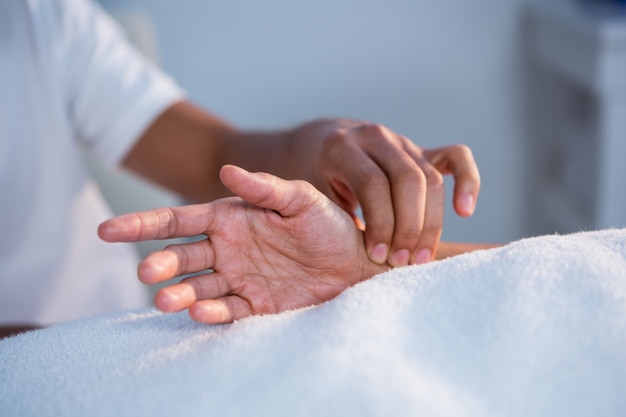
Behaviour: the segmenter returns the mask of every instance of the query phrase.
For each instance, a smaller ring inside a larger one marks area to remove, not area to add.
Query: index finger
[[[472,215],[475,209],[476,201],[479,193],[481,180],[478,168],[473,156],[471,149],[465,145],[460,144],[429,150],[425,150],[424,155],[437,170],[443,175],[452,174],[454,181],[454,193],[453,200],[455,209],[458,214],[466,217]]]
[[[98,234],[101,239],[108,242],[133,242],[157,239],[164,239],[193,236],[206,233],[215,216],[215,207],[210,203],[175,207],[161,208],[140,212],[126,214],[109,219],[99,225]]]

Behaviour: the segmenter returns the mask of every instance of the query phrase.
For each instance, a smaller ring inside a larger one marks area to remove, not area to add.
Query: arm
[[[501,244],[489,244],[469,243],[447,242],[442,241],[439,246],[438,252],[436,254],[436,259],[439,260],[458,255],[471,252],[478,250],[483,250],[495,248],[502,246]]]
[[[33,325],[13,325],[9,326],[0,326],[0,339],[17,335],[28,331],[35,330],[42,327]]]
[[[228,163],[244,167],[249,170],[282,174],[280,167],[286,156],[282,148],[283,137],[278,133],[274,135],[255,135],[243,132],[219,118],[200,109],[188,102],[184,101],[175,104],[168,109],[153,122],[124,159],[123,164],[132,171],[177,193],[193,202],[206,202],[233,194],[220,182],[219,175],[220,168]]]
[[[361,206],[366,224],[364,242],[368,256],[377,263],[397,266],[431,260],[437,251],[443,223],[444,191],[442,175],[452,174],[455,178],[454,207],[460,216],[469,216],[473,212],[480,185],[478,172],[469,148],[460,145],[432,150],[421,148],[406,138],[379,124],[343,119],[322,119],[277,132],[250,132],[240,130],[183,100],[172,105],[151,123],[125,157],[124,164],[133,171],[194,201],[205,202],[229,194],[218,180],[219,169],[226,164],[233,164],[254,171],[268,172],[286,179],[303,179],[314,185],[354,218],[357,206]],[[180,96],[178,88],[130,47],[114,23],[90,2],[80,2],[61,14],[65,28],[71,28],[58,40],[64,47],[62,74],[68,75],[59,82],[67,87],[67,100],[77,135],[89,146],[117,162],[118,154],[154,114]]]
[[[480,185],[480,178],[470,150],[461,145],[430,150],[419,147],[406,138],[380,125],[344,119],[323,119],[277,132],[252,132],[242,131],[187,102],[180,102],[168,109],[150,126],[124,160],[124,164],[133,171],[194,201],[203,202],[228,195],[229,191],[219,181],[218,171],[223,165],[233,164],[251,171],[268,172],[285,179],[303,179],[311,183],[354,218],[357,207],[361,206],[367,226],[363,237],[367,255],[376,263],[397,266],[430,261],[437,252],[443,223],[444,191],[442,176],[450,174],[455,177],[454,206],[459,215],[468,216],[473,213]]]

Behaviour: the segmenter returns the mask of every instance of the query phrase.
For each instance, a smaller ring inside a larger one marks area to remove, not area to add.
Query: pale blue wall
[[[520,106],[519,17],[523,0],[411,0],[333,0],[302,2],[286,0],[263,1],[157,0],[102,0],[106,7],[141,8],[153,18],[158,38],[162,67],[176,78],[195,101],[240,125],[250,127],[278,127],[321,116],[346,116],[382,122],[420,144],[432,146],[461,142],[471,146],[481,169],[483,186],[476,215],[471,219],[456,219],[449,205],[444,237],[453,240],[508,241],[525,235],[521,222],[523,206],[523,124]]]

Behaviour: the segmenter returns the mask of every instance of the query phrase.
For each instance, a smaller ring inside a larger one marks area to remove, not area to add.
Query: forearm
[[[219,171],[222,166],[229,164],[240,166],[252,171],[270,172],[287,178],[288,172],[280,167],[287,167],[287,132],[265,133],[245,132],[187,102],[180,102],[169,108],[152,123],[123,161],[124,166],[139,175],[192,201],[199,202],[209,201],[232,194],[219,181]]]

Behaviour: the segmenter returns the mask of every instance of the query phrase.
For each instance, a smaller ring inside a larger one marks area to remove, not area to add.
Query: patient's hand
[[[128,242],[205,234],[208,238],[201,241],[168,246],[163,250],[150,254],[138,267],[139,280],[147,284],[161,282],[180,275],[213,269],[214,273],[203,273],[162,289],[155,295],[155,304],[163,312],[172,312],[187,309],[194,320],[207,323],[224,323],[254,314],[272,313],[320,303],[331,299],[348,287],[388,268],[371,262],[365,251],[362,232],[357,229],[352,218],[308,183],[301,181],[285,181],[268,174],[252,173],[233,166],[225,166],[220,174],[223,184],[240,197],[227,198],[204,204],[158,209],[116,217],[100,224],[99,235],[103,240]]]

